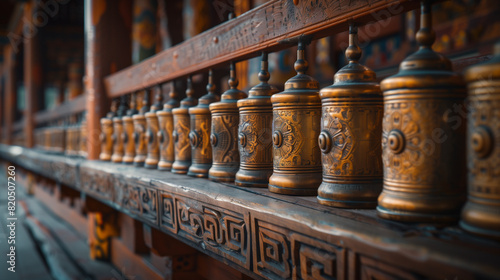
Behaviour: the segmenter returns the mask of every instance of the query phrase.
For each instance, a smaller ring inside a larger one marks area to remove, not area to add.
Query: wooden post
[[[14,55],[13,50],[11,46],[6,46],[4,51],[5,63],[4,71],[5,73],[5,101],[4,105],[5,123],[5,128],[4,132],[5,138],[5,142],[8,146],[12,144],[12,127],[14,115],[14,99],[15,101],[14,95],[16,94],[15,85],[15,78]]]
[[[103,80],[104,77],[131,64],[131,18],[132,8],[130,0],[122,0],[118,1],[106,0],[90,0],[85,2],[85,35],[86,45],[85,76],[86,74],[85,86],[87,93],[87,100],[86,104],[87,112],[87,124],[88,138],[87,142],[88,152],[88,159],[98,159],[100,151],[100,143],[99,139],[100,131],[100,120],[106,113],[109,109],[109,100],[106,96]]]
[[[34,115],[37,109],[36,106],[38,99],[37,93],[41,86],[41,72],[39,56],[38,36],[35,35],[24,41],[24,75],[25,97],[25,113],[24,117],[25,123],[24,131],[25,137],[25,144],[27,148],[32,148],[34,145],[34,127],[35,129]],[[31,19],[35,8],[34,1],[26,2],[24,13],[25,18]]]

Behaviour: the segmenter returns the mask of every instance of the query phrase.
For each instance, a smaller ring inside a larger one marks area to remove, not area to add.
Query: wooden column
[[[5,121],[4,136],[6,141],[5,144],[12,145],[12,128],[14,116],[14,111],[16,104],[14,104],[14,95],[16,94],[15,85],[15,75],[14,58],[14,54],[13,50],[11,46],[6,46],[4,50],[5,64],[4,70],[5,74],[5,101],[3,105],[4,107],[4,117]]]
[[[26,147],[30,148],[34,146],[34,130],[35,126],[34,115],[37,109],[36,106],[38,99],[37,93],[41,86],[41,67],[38,52],[39,52],[38,37],[35,35],[24,41],[24,69],[25,103],[25,113],[24,117],[25,123],[24,131],[25,137],[25,143]],[[24,17],[26,18],[31,19],[35,8],[34,1],[31,1],[25,4]]]
[[[86,47],[85,62],[85,73],[86,77],[85,84],[85,89],[87,93],[87,99],[86,106],[87,110],[88,152],[88,159],[98,159],[100,151],[100,143],[99,139],[100,129],[100,120],[109,110],[109,100],[106,96],[103,80],[104,77],[131,64],[131,18],[132,8],[130,0],[121,0],[117,1],[109,0],[90,0],[85,2],[85,33]]]

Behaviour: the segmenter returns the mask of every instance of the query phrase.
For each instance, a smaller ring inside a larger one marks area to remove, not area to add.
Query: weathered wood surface
[[[86,110],[86,95],[82,94],[72,100],[65,102],[59,106],[49,110],[41,111],[37,112],[34,117],[36,124],[40,124],[49,122],[59,120],[71,115],[80,113]]]
[[[159,83],[175,79],[180,77],[205,71],[227,63],[232,60],[237,61],[247,59],[258,55],[261,50],[274,51],[291,47],[287,44],[279,44],[282,40],[302,35],[313,35],[316,39],[347,30],[349,21],[354,21],[360,24],[374,23],[373,32],[368,36],[376,37],[387,24],[387,18],[413,9],[419,5],[419,1],[397,0],[383,0],[361,1],[341,0],[331,1],[303,0],[297,1],[289,0],[271,0],[236,18],[204,32],[180,44],[166,50],[149,59],[107,77],[105,81],[108,97],[115,97],[152,86]],[[298,1],[298,6],[293,4]]]
[[[357,279],[379,275],[408,279],[426,278],[447,279],[499,278],[500,274],[498,263],[500,259],[500,244],[495,242],[469,235],[454,226],[438,229],[428,225],[404,224],[382,220],[376,216],[374,210],[347,210],[331,208],[317,204],[313,198],[280,196],[271,194],[266,190],[251,188],[241,188],[186,176],[116,164],[57,156],[19,147],[0,145],[0,157],[32,171],[62,182],[111,207],[164,232],[205,253],[255,277],[270,278],[305,278],[312,275],[344,279]]]
[[[90,0],[85,2],[85,62],[85,81],[87,120],[87,150],[89,159],[98,159],[100,152],[100,143],[99,139],[100,131],[100,120],[109,110],[109,101],[106,97],[105,88],[103,80],[105,76],[109,75],[131,64],[131,45],[130,36],[131,32],[132,4],[132,0]]]

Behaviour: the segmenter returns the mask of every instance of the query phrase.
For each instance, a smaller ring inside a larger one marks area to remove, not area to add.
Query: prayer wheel
[[[122,119],[126,112],[126,97],[122,96],[120,101],[120,105],[117,111],[116,115],[113,119],[113,153],[110,161],[117,163],[121,163],[123,159],[124,153],[124,144],[122,134],[123,136],[123,121]]]
[[[133,140],[135,143],[135,149],[134,166],[143,167],[146,159],[147,153],[147,142],[145,141],[146,129],[146,124],[147,126],[145,115],[148,109],[149,109],[148,104],[148,100],[149,92],[145,90],[142,101],[142,106],[138,114],[133,115],[134,131],[134,135]]]
[[[174,163],[173,163],[171,172],[178,174],[186,174],[188,171],[191,164],[191,147],[189,138],[190,128],[190,123],[189,108],[197,105],[197,100],[193,96],[194,92],[192,85],[191,77],[188,77],[187,84],[186,96],[180,103],[180,107],[172,110],[174,127],[172,135],[174,145],[175,159]]]
[[[81,124],[80,127],[80,139],[79,146],[80,144],[79,151],[79,155],[83,157],[87,157],[87,125],[86,112],[83,113]]]
[[[113,148],[113,118],[115,114],[117,107],[117,100],[113,100],[111,106],[111,110],[105,117],[100,120],[101,126],[101,132],[100,136],[101,146],[101,150],[99,158],[104,161],[110,161],[112,156]]]
[[[268,187],[269,179],[273,172],[272,139],[272,127],[273,113],[272,109],[271,96],[279,91],[268,83],[270,76],[268,69],[268,57],[267,53],[262,53],[261,70],[258,76],[261,83],[250,89],[248,98],[242,99],[237,102],[239,109],[240,116],[238,132],[238,142],[240,157],[240,164],[239,171],[236,173],[235,184],[239,186],[254,187]]]
[[[155,86],[155,103],[151,105],[149,112],[145,113],[146,122],[146,126],[145,141],[147,145],[147,155],[144,167],[151,169],[157,168],[158,163],[160,155],[158,133],[160,128],[159,125],[159,121],[156,113],[163,107],[161,103],[163,99],[160,86]]]
[[[273,173],[269,180],[269,188],[271,192],[290,195],[316,195],[318,187],[321,183],[321,154],[317,140],[320,132],[321,110],[321,100],[319,96],[319,83],[305,73],[309,65],[305,59],[305,43],[301,40],[298,45],[297,58],[294,67],[298,74],[290,79],[285,84],[285,90],[272,96],[271,100],[273,107]]]
[[[189,134],[189,137],[192,150],[192,164],[189,168],[188,175],[192,176],[205,178],[208,177],[209,170],[212,164],[212,147],[210,142],[211,122],[211,117],[209,107],[211,103],[219,101],[220,97],[215,94],[215,85],[213,84],[212,69],[209,72],[209,81],[206,88],[208,93],[200,98],[197,106],[189,108],[190,120],[190,126],[191,130]]]
[[[334,84],[325,88],[320,91],[322,106],[321,132],[319,136],[318,143],[322,153],[323,175],[323,181],[318,190],[318,202],[324,205],[347,208],[375,208],[378,197],[382,189],[383,172],[381,158],[381,144],[383,105],[382,93],[376,79],[375,72],[359,63],[362,52],[358,45],[357,28],[351,24],[349,35],[349,46],[345,52],[349,63],[335,74]]]
[[[157,136],[159,140],[160,158],[158,165],[158,170],[165,170],[170,171],[173,163],[175,159],[174,148],[174,142],[172,138],[174,127],[173,117],[172,110],[180,105],[177,99],[177,94],[175,90],[175,84],[172,82],[171,89],[169,94],[170,100],[163,105],[163,110],[156,112],[158,118],[160,131],[159,129]]]
[[[135,152],[134,130],[133,115],[138,114],[136,98],[136,94],[135,93],[131,95],[130,102],[130,108],[131,109],[127,110],[126,116],[123,116],[122,119],[124,130],[122,135],[124,146],[124,156],[121,163],[127,164],[131,164],[134,162]]]
[[[239,115],[237,103],[240,99],[247,97],[246,93],[237,89],[238,83],[236,76],[234,62],[230,62],[230,77],[228,81],[229,89],[221,95],[221,101],[210,104],[209,108],[211,113],[212,118],[210,142],[212,146],[213,158],[212,166],[209,171],[209,179],[216,181],[229,182],[234,181],[235,176],[239,168],[240,158],[238,150],[238,133]]]
[[[450,61],[440,54],[433,51],[431,47],[436,37],[431,26],[431,2],[423,1],[421,13],[421,27],[416,36],[420,49],[401,63],[399,73],[382,81],[381,86],[384,97],[384,109],[382,143],[384,172],[383,190],[378,199],[378,215],[384,218],[398,221],[448,223],[457,221],[465,198],[465,131],[464,116],[460,116],[454,108],[463,107],[466,90],[464,80],[452,71]]]
[[[500,117],[500,53],[497,52],[496,56],[488,62],[467,69],[465,76],[468,87],[468,99],[469,103],[468,118],[467,149],[468,161],[468,199],[462,211],[460,226],[469,232],[483,236],[500,240]]]

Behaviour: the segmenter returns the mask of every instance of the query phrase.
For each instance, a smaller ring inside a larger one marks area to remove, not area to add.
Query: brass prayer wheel
[[[123,159],[124,153],[124,144],[122,135],[123,133],[123,123],[122,118],[126,111],[126,97],[122,95],[119,108],[116,115],[113,119],[113,153],[110,161],[117,163],[121,163]]]
[[[190,120],[190,129],[189,137],[192,150],[192,164],[189,168],[188,175],[192,176],[205,178],[208,177],[209,170],[212,164],[212,147],[210,142],[211,122],[211,117],[209,107],[211,103],[219,101],[220,97],[215,94],[215,85],[213,84],[212,69],[209,72],[209,80],[206,88],[208,93],[200,98],[197,106],[189,108]]]
[[[349,63],[335,74],[334,84],[321,90],[320,95],[322,102],[322,112],[321,131],[318,142],[322,154],[323,174],[323,181],[318,190],[318,202],[324,205],[348,208],[375,208],[382,186],[383,171],[381,157],[381,144],[383,105],[382,93],[376,79],[375,72],[358,62],[362,54],[361,50],[358,45],[357,28],[351,24],[349,32],[349,45],[345,53]]]
[[[86,112],[84,112],[83,115],[80,127],[80,139],[79,146],[80,144],[79,151],[79,155],[83,157],[86,157],[87,155],[87,127]]]
[[[191,164],[191,147],[189,138],[190,128],[190,123],[189,108],[197,105],[197,99],[193,98],[194,91],[192,85],[191,77],[188,77],[187,84],[186,96],[180,103],[180,107],[172,110],[174,127],[172,135],[174,145],[175,159],[174,163],[172,165],[171,173],[182,174],[186,174]]]
[[[261,83],[251,88],[248,97],[237,102],[239,109],[240,116],[238,132],[238,142],[240,157],[240,167],[235,178],[235,184],[239,186],[254,187],[268,187],[269,179],[273,172],[272,139],[272,127],[273,113],[272,109],[271,96],[280,90],[268,84],[270,77],[268,70],[268,57],[267,53],[262,53],[261,70],[258,76]]]
[[[318,187],[321,183],[321,154],[317,140],[320,132],[321,110],[321,100],[319,96],[319,83],[305,73],[309,65],[305,59],[305,43],[301,40],[298,45],[297,58],[294,67],[298,74],[290,79],[285,84],[285,91],[272,95],[271,100],[273,107],[273,173],[269,180],[269,191],[276,193],[294,195],[316,195]]]
[[[145,91],[143,97],[142,102],[142,106],[138,114],[133,115],[134,131],[134,135],[133,140],[135,143],[135,149],[134,166],[139,166],[137,167],[143,166],[146,159],[147,153],[147,142],[145,141],[146,129],[146,125],[147,125],[146,121],[145,114],[149,108],[148,107],[148,91]]]
[[[135,130],[133,120],[133,115],[138,114],[136,99],[136,94],[132,94],[130,101],[130,108],[127,112],[126,116],[122,116],[123,128],[124,130],[122,135],[124,146],[124,156],[121,163],[127,164],[131,164],[134,162],[135,152],[135,145],[134,136]]]
[[[100,136],[101,146],[101,150],[99,158],[104,161],[110,161],[112,156],[113,148],[113,120],[112,120],[115,115],[117,104],[117,100],[113,100],[111,106],[111,110],[105,117],[100,120],[101,126],[101,132]]]
[[[155,103],[151,105],[149,112],[145,113],[146,122],[146,126],[145,141],[147,145],[147,155],[144,167],[152,169],[157,167],[159,160],[160,155],[158,134],[160,128],[159,125],[159,121],[156,112],[162,109],[162,98],[161,89],[158,85],[155,88]]]
[[[384,112],[382,141],[384,173],[383,191],[379,197],[377,211],[382,218],[402,221],[447,223],[457,221],[465,197],[465,131],[464,116],[460,116],[453,108],[464,106],[464,99],[466,94],[465,85],[461,77],[451,71],[451,62],[443,56],[433,51],[431,47],[435,38],[431,25],[430,3],[426,1],[422,3],[421,20],[421,27],[415,36],[421,48],[401,63],[399,73],[382,81],[381,86],[384,96]]]
[[[171,170],[173,163],[175,159],[174,148],[174,142],[172,138],[174,127],[172,110],[180,105],[177,99],[177,94],[175,90],[175,84],[173,83],[169,94],[170,100],[163,105],[163,110],[157,111],[156,113],[159,123],[159,130],[157,135],[159,140],[160,158],[157,169],[167,171]]]
[[[238,149],[238,133],[239,115],[237,103],[240,99],[247,97],[246,93],[237,89],[238,83],[236,76],[234,62],[230,62],[230,77],[228,81],[229,89],[221,95],[221,101],[210,104],[209,108],[211,113],[212,118],[210,142],[212,146],[213,160],[212,166],[209,171],[209,179],[216,181],[226,182],[230,182],[234,181],[235,176],[239,168],[240,159]]]
[[[468,120],[467,147],[468,163],[468,199],[462,211],[460,226],[467,231],[480,235],[500,240],[500,113],[500,55],[498,52],[495,57],[487,62],[467,69],[465,76],[468,86],[469,101]]]

